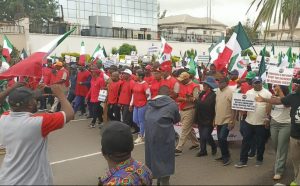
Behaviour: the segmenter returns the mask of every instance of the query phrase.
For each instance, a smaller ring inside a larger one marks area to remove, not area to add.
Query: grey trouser
[[[272,119],[271,126],[271,137],[274,147],[276,153],[276,157],[274,170],[275,174],[283,175],[285,168],[285,166],[288,154],[288,149],[290,138],[290,131],[291,125],[286,123],[279,123],[273,120]]]
[[[300,160],[300,140],[298,139],[292,138],[291,136],[290,141],[290,156],[293,164],[294,170],[294,176],[295,174],[294,182],[296,182],[299,186],[300,182],[300,176],[299,172]]]

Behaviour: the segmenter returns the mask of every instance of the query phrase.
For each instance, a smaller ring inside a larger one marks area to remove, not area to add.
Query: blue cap
[[[262,83],[262,78],[258,76],[256,76],[256,77],[252,79],[252,83],[257,83],[258,82]]]
[[[210,76],[208,76],[205,81],[201,82],[207,84],[209,86],[213,89],[218,88],[218,86],[214,77]]]

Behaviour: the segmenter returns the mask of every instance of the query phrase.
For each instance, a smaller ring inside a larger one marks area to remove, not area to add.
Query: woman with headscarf
[[[200,150],[197,154],[196,156],[199,157],[208,155],[207,154],[206,145],[208,142],[212,149],[212,155],[215,155],[217,151],[217,147],[215,143],[211,134],[214,128],[213,123],[215,117],[215,113],[216,95],[213,90],[213,89],[217,88],[217,84],[214,77],[210,76],[208,76],[205,81],[201,82],[203,83],[203,91],[200,93],[199,98],[196,102],[195,119],[195,123],[199,125],[198,126],[200,137]]]

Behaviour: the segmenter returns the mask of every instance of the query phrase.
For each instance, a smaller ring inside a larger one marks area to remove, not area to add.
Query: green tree
[[[300,1],[298,0],[253,0],[250,6],[248,11],[255,5],[257,5],[257,9],[255,10],[259,10],[259,14],[255,21],[254,25],[254,29],[256,30],[262,25],[260,24],[266,22],[266,25],[264,29],[265,31],[265,38],[270,28],[271,23],[278,24],[278,31],[280,27],[280,24],[283,29],[287,26],[289,27],[290,38],[292,41],[294,32],[299,21],[300,15]]]
[[[253,55],[253,53],[251,49],[245,49],[247,50],[243,50],[241,53],[241,56],[248,56],[246,55],[251,56]]]
[[[252,25],[250,19],[247,19],[245,23],[244,22],[243,27],[248,36],[250,40],[251,41],[252,41],[258,38],[257,32],[255,30],[253,24]],[[229,38],[233,33],[235,29],[235,26],[231,27],[231,28],[227,30],[227,34],[225,35],[229,36],[226,41],[227,42]]]
[[[118,53],[118,49],[115,47],[113,47],[111,51],[112,54],[114,55]]]
[[[137,51],[136,48],[136,46],[125,43],[123,44],[122,44],[118,50],[120,55],[131,55],[132,50],[133,51]]]
[[[40,24],[42,24],[49,21],[53,18],[56,17],[56,11],[58,7],[57,1],[55,0],[0,0],[0,5],[1,9],[0,20],[13,21],[15,21],[23,17],[29,17],[31,23]]]

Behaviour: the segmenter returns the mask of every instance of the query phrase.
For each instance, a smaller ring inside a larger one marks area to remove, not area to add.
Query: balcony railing
[[[168,41],[190,42],[199,43],[215,43],[219,41],[221,36],[215,36],[195,34],[177,33],[170,33],[166,31],[149,31],[141,29],[141,30],[128,29],[124,28],[112,28],[100,27],[96,25],[69,25],[65,23],[53,25],[36,25],[30,24],[29,28],[30,33],[53,34],[62,34],[68,31],[75,26],[77,29],[71,34],[74,35],[86,36],[97,37],[118,38],[127,39],[150,40],[160,40],[161,37],[164,37]],[[300,47],[300,41],[266,40],[256,40],[252,42],[255,45],[269,45],[273,44],[277,46],[283,46]]]
[[[0,33],[5,33],[3,34],[12,33],[19,34],[23,34],[25,33],[24,28],[23,26],[13,25],[0,25]]]

